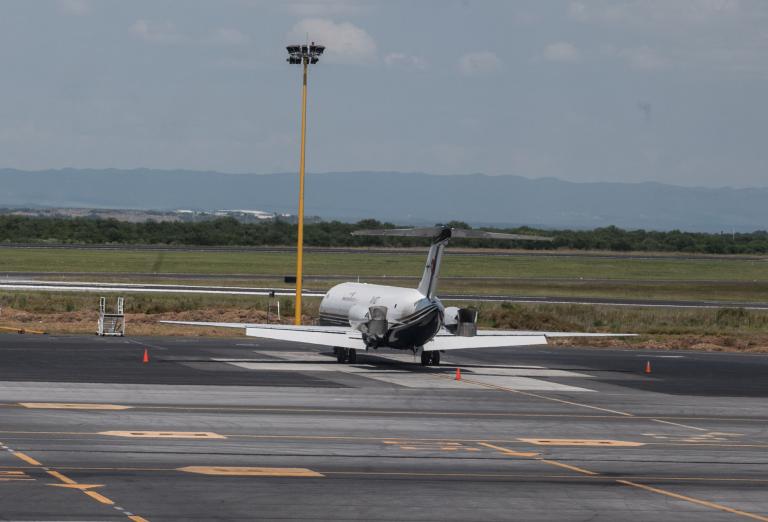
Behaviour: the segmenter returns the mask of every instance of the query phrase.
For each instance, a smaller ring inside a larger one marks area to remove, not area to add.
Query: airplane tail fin
[[[444,228],[433,238],[427,258],[427,260],[423,274],[419,284],[417,288],[420,293],[431,299],[436,294],[438,276],[444,250],[449,241],[452,236],[452,229],[448,228]]]
[[[449,227],[430,227],[428,228],[359,230],[352,232],[352,235],[411,237],[432,237],[432,243],[430,247],[424,272],[418,287],[418,291],[430,299],[434,297],[437,287],[437,283],[442,256],[445,248],[451,238],[470,238],[545,241],[550,241],[554,239],[549,237],[490,232],[479,230],[454,229]]]

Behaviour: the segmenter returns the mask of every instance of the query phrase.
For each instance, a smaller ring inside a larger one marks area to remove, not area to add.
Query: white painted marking
[[[527,366],[510,368],[497,366],[481,367],[474,366],[465,370],[464,376],[476,382],[458,381],[440,378],[434,374],[422,371],[420,365],[410,369],[391,369],[369,364],[339,364],[331,357],[317,352],[273,351],[264,351],[260,350],[253,353],[270,358],[269,360],[250,360],[217,358],[213,361],[224,362],[245,369],[259,371],[338,372],[356,375],[387,383],[410,388],[437,389],[487,389],[483,384],[528,391],[581,392],[591,392],[595,390],[536,379],[531,377],[591,378],[590,375],[562,370],[551,370],[543,367]],[[409,354],[376,354],[377,357],[403,362],[410,362],[413,357]],[[274,362],[275,357],[287,362]],[[449,368],[454,365],[446,364]]]
[[[289,362],[291,363],[269,362],[247,362],[229,361],[218,359],[214,360],[221,362],[226,362],[234,366],[250,370],[269,371],[288,371],[301,372],[305,371],[314,372],[314,371],[327,372],[339,371],[339,366],[334,363],[329,363],[325,365],[321,364],[308,364]]]
[[[543,391],[566,392],[594,392],[594,390],[551,382],[543,381],[526,377],[516,377],[490,376],[474,374],[465,374],[466,378],[476,382],[517,390],[526,391]]]
[[[278,351],[254,350],[254,353],[282,360],[301,362],[314,362],[319,361],[336,363],[335,358],[318,352],[308,351],[301,352],[287,351]]]
[[[706,429],[692,426],[673,422],[663,420],[659,419],[652,419],[653,421],[658,423],[662,423],[675,426],[702,431],[707,431]]]

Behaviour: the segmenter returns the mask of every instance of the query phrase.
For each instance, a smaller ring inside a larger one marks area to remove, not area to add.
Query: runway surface
[[[344,520],[636,520],[641,521],[768,520],[768,356],[536,347],[447,353],[440,368],[421,368],[409,354],[361,355],[356,365],[338,365],[329,352],[291,343],[253,339],[52,337],[0,335],[0,519],[21,521]],[[455,381],[455,368],[461,368],[462,380]],[[146,348],[151,362],[140,362]],[[653,373],[642,373],[647,361]]]
[[[76,282],[4,279],[0,279],[0,289],[54,292],[95,292],[205,294],[269,296],[273,294],[277,296],[294,296],[296,291],[286,288],[246,287],[211,285],[183,285],[177,284]],[[762,302],[706,300],[667,300],[607,298],[591,297],[537,296],[513,295],[459,294],[440,293],[439,298],[445,301],[493,302],[562,304],[673,308],[713,309],[726,307],[753,310],[768,310],[768,303]],[[308,290],[304,289],[301,295],[305,297],[323,297],[327,291]]]

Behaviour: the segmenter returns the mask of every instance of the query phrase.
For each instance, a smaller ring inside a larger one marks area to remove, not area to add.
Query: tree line
[[[231,217],[198,222],[149,221],[134,223],[112,219],[6,216],[0,216],[0,243],[37,243],[148,245],[211,246],[290,246],[296,244],[297,226],[286,221],[278,220],[261,223],[242,223]],[[747,233],[698,233],[675,230],[669,231],[626,230],[611,226],[589,230],[554,230],[525,227],[511,228],[482,228],[489,231],[540,235],[553,237],[553,242],[516,241],[473,239],[454,240],[453,246],[485,248],[567,249],[584,250],[667,252],[721,254],[768,254],[768,231],[758,231]],[[353,223],[335,221],[305,224],[304,239],[307,246],[346,247],[400,247],[428,245],[428,239],[414,238],[354,236],[350,232],[363,228],[368,229],[394,228],[394,224],[369,219]],[[446,224],[460,228],[470,228],[466,223],[453,221]]]

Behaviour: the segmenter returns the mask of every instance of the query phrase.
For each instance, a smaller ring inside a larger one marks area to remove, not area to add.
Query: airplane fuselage
[[[437,297],[429,298],[416,289],[361,283],[342,283],[330,289],[322,299],[319,310],[320,324],[326,326],[348,326],[364,332],[365,326],[370,319],[370,307],[386,307],[387,332],[385,338],[380,341],[376,347],[386,347],[398,349],[413,349],[422,346],[436,335],[443,324],[445,308]]]

